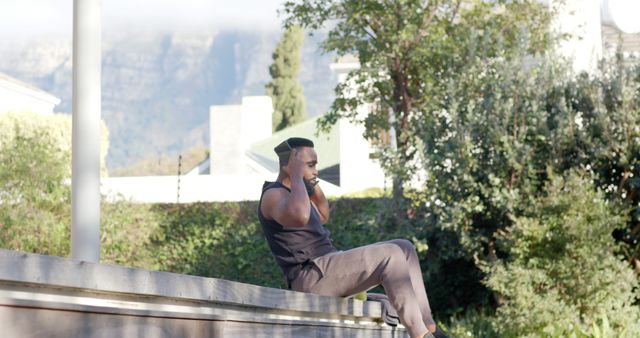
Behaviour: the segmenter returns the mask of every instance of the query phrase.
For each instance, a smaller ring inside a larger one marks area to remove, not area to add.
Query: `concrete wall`
[[[352,299],[327,297],[278,289],[267,288],[224,280],[136,269],[5,250],[0,250],[0,325],[2,337],[105,337],[209,337],[214,338],[241,337],[278,338],[308,337],[407,338],[404,328],[388,326],[381,321],[381,305],[375,302],[364,302]]]

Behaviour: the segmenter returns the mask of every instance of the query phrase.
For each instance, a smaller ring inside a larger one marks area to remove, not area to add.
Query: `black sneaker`
[[[448,338],[444,333],[444,332],[439,329],[439,327],[436,327],[436,331],[431,335],[435,338]]]
[[[432,333],[430,332],[426,332],[428,333],[424,335],[423,338],[449,338],[443,333],[445,332],[441,331],[438,327],[436,327],[436,331]]]

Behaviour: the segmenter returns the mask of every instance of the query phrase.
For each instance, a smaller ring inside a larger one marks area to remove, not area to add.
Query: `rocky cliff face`
[[[110,148],[106,164],[111,168],[126,166],[150,154],[175,154],[195,146],[208,144],[208,111],[210,105],[239,104],[243,95],[264,95],[264,84],[269,80],[268,67],[271,62],[271,54],[280,36],[280,32],[262,32],[222,31],[214,34],[146,34],[135,36],[108,37],[103,40],[102,97],[102,116],[110,130]],[[45,90],[63,99],[56,111],[71,112],[71,47],[71,40],[47,38],[18,44],[0,44],[0,71]],[[306,95],[308,112],[312,116],[325,112],[332,101],[336,78],[328,69],[333,57],[320,54],[317,45],[319,38],[307,38],[303,49],[301,79]]]

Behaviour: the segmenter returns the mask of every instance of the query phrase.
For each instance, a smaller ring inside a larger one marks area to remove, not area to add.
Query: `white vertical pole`
[[[73,13],[73,102],[72,125],[72,214],[71,253],[73,259],[95,262],[99,262],[100,252],[100,128],[101,102],[101,0],[74,0]]]

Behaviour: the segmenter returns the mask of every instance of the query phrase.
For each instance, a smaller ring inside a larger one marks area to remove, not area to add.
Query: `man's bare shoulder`
[[[268,219],[273,219],[272,212],[278,205],[278,204],[289,196],[290,192],[286,189],[282,187],[274,187],[276,188],[271,188],[264,192],[261,203],[260,208],[263,216]]]

